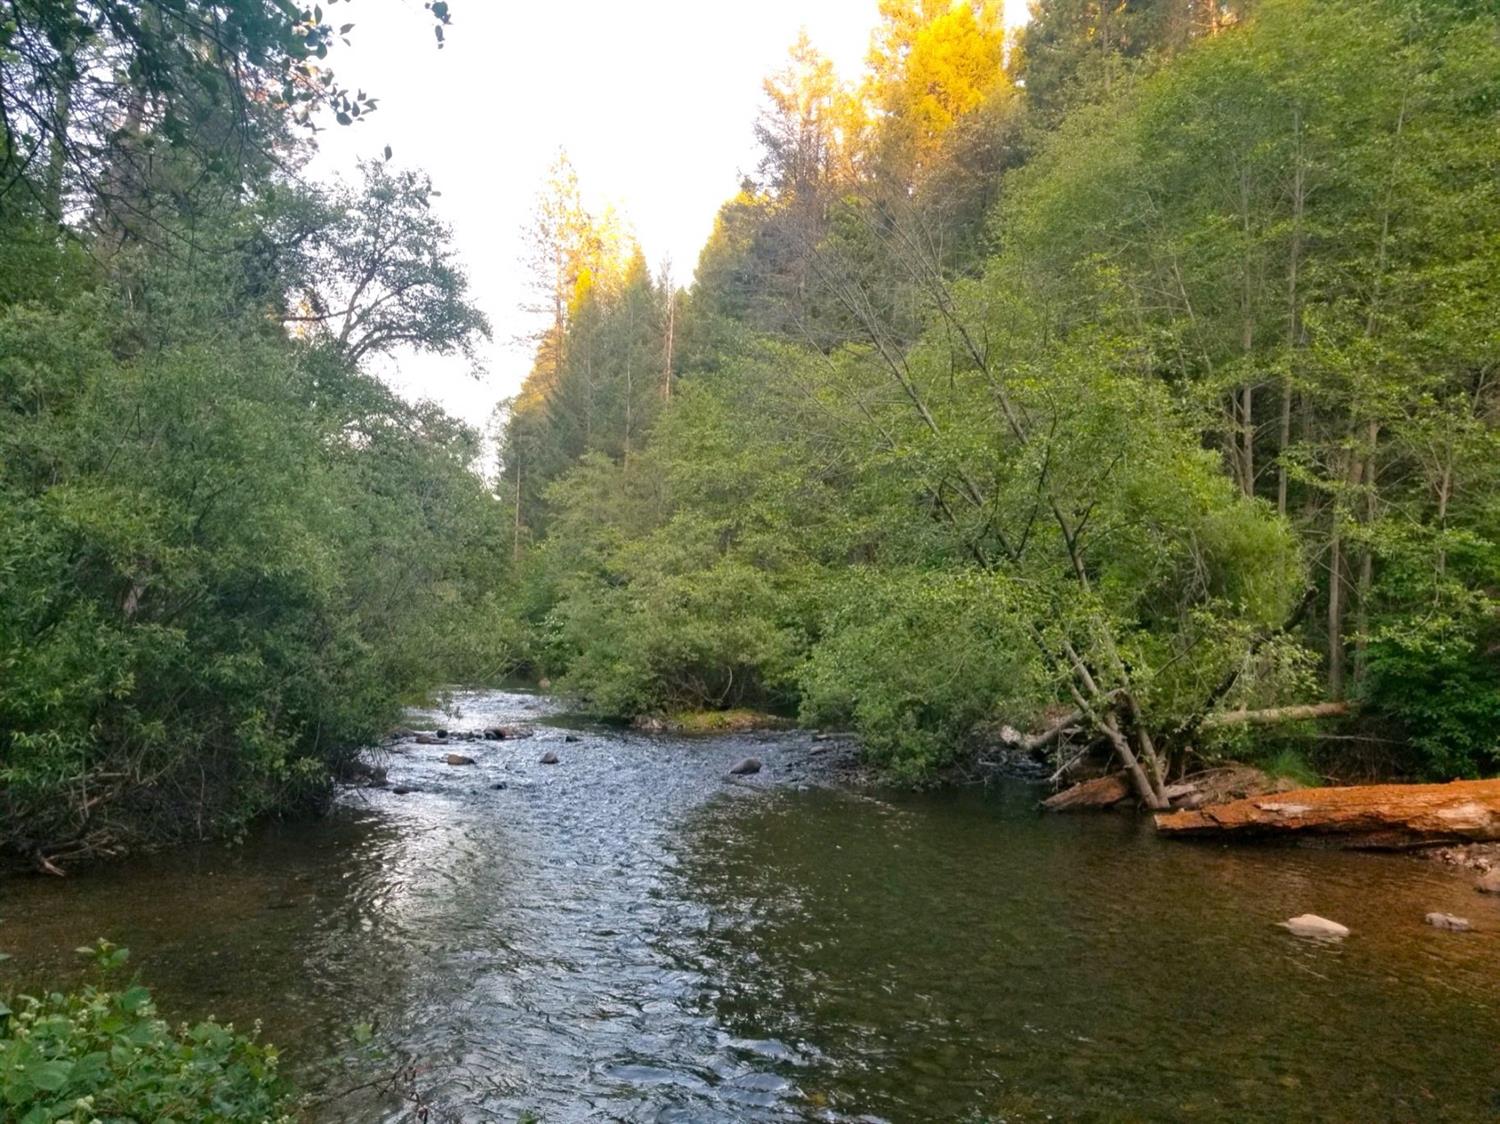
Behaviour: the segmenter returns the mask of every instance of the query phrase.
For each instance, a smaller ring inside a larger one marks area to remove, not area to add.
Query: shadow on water
[[[459,746],[477,765],[448,767],[441,748],[404,744],[390,760],[391,783],[419,791],[351,791],[322,822],[268,826],[239,847],[204,846],[92,869],[69,879],[0,882],[0,941],[10,978],[57,981],[77,972],[70,949],[101,935],[128,946],[169,1014],[263,1021],[304,1086],[323,1098],[412,1064],[434,1120],[512,1120],[529,1109],[547,1120],[1479,1120],[1500,1118],[1500,909],[1453,872],[1411,860],[1355,854],[1162,844],[1132,817],[1039,818],[1030,789],[870,797],[815,785],[826,750],[801,734],[673,739],[548,722],[549,702],[515,692],[461,694],[458,715],[419,715],[418,722],[467,732],[500,722],[538,721],[534,738]],[[411,1120],[411,1103],[369,1091],[322,1102],[320,1121]],[[1305,910],[1333,916],[1355,930],[1342,945],[1297,941],[1272,923]],[[1474,917],[1476,933],[1442,933],[1421,924],[1432,908]],[[753,752],[767,768],[750,782],[727,778],[727,765]],[[348,1031],[358,1021],[376,1024],[374,1048],[353,1048]]]

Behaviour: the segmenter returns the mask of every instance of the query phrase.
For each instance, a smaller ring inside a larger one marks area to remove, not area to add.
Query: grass
[[[1322,778],[1314,769],[1302,753],[1292,748],[1282,748],[1263,762],[1262,768],[1273,777],[1285,778],[1304,788],[1312,788],[1321,786]]]

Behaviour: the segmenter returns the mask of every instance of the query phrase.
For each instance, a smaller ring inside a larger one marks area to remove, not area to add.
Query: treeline
[[[1016,41],[1007,41],[996,4],[884,0],[864,77],[848,83],[804,40],[766,87],[759,168],[723,208],[688,293],[652,283],[637,255],[588,253],[607,242],[577,207],[571,236],[543,241],[555,316],[503,433],[503,485],[518,562],[511,597],[529,664],[609,714],[746,704],[798,710],[806,721],[855,726],[878,761],[909,777],[952,763],[999,736],[1026,747],[1094,741],[1109,747],[1153,806],[1176,771],[1238,745],[1233,712],[1346,699],[1353,718],[1331,738],[1256,725],[1258,739],[1295,738],[1323,772],[1393,771],[1447,778],[1500,768],[1500,339],[1495,330],[1500,302],[1500,19],[1491,4],[1344,0],[1174,3],[1044,0]]]
[[[253,816],[316,803],[361,747],[387,730],[405,699],[440,683],[495,674],[503,657],[494,593],[508,566],[505,511],[474,470],[481,437],[433,408],[404,404],[360,366],[397,345],[464,353],[489,327],[470,302],[425,178],[376,161],[348,188],[312,187],[296,174],[310,146],[297,118],[325,107],[351,120],[372,105],[338,86],[320,63],[338,34],[319,14],[263,1],[141,3],[8,5],[0,31],[4,189],[0,189],[0,854],[48,867],[153,842],[235,831]]]

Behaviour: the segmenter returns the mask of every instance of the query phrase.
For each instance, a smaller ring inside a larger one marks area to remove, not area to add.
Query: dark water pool
[[[353,791],[320,823],[272,826],[238,847],[206,846],[85,871],[67,879],[0,882],[0,949],[13,954],[0,985],[76,974],[71,948],[101,935],[126,945],[169,1015],[261,1020],[326,1121],[416,1120],[512,1121],[531,1111],[545,1121],[1500,1120],[1500,903],[1474,894],[1465,875],[1410,859],[1343,853],[1166,844],[1131,817],[1039,818],[1027,787],[915,796],[853,794],[813,783],[833,750],[801,734],[680,740],[545,725],[548,702],[517,693],[459,695],[459,717],[428,716],[456,731],[515,721],[542,722],[531,739],[457,747],[480,764],[449,768],[433,747],[407,746],[391,760],[391,780],[421,792]],[[1334,946],[1292,938],[1273,922],[1310,910],[1349,924],[1354,935]],[[1435,908],[1473,918],[1475,933],[1437,932],[1421,920]],[[745,782],[724,775],[732,761],[755,752],[767,769]],[[350,1029],[374,1023],[373,1042],[355,1047]],[[547,748],[562,758],[553,768],[536,763]]]

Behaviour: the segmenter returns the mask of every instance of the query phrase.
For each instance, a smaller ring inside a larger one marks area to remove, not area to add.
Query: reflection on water
[[[0,941],[10,978],[53,979],[75,970],[69,949],[102,935],[129,946],[168,1013],[262,1021],[310,1090],[327,1097],[412,1062],[423,1097],[451,1120],[511,1120],[530,1109],[546,1120],[1482,1120],[1500,1116],[1500,904],[1474,895],[1463,875],[1411,860],[1352,854],[1162,844],[1130,817],[1038,818],[1031,791],[868,797],[803,785],[820,756],[804,734],[685,741],[541,726],[532,740],[472,744],[477,767],[449,768],[433,747],[410,746],[391,760],[391,781],[420,792],[355,792],[320,823],[271,826],[240,847],[202,847],[86,871],[70,879],[0,882]],[[547,703],[520,694],[491,693],[461,698],[455,731],[542,716]],[[322,1103],[321,1120],[411,1119],[411,1104],[367,1090]],[[1342,945],[1297,941],[1272,923],[1307,910],[1335,917],[1355,930]],[[1477,933],[1443,933],[1421,924],[1433,908],[1473,917]],[[750,782],[728,779],[726,766],[753,750],[768,768]],[[349,1027],[373,1020],[378,1056],[350,1045]],[[549,747],[563,763],[536,764]]]

